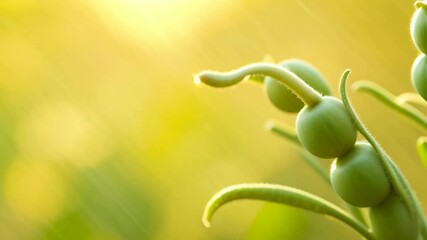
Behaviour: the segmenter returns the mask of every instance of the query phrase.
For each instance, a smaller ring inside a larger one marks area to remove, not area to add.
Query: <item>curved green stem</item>
[[[289,141],[299,146],[302,146],[296,133],[295,130],[290,128],[291,127],[286,126],[283,124],[276,120],[268,120],[265,124],[265,129],[272,132]]]
[[[294,188],[272,184],[254,183],[256,184],[240,184],[228,187],[215,194],[209,201],[206,206],[203,216],[203,222],[205,226],[209,227],[212,216],[221,206],[232,201],[244,199],[261,200],[284,204],[307,210],[313,212],[330,216],[336,218],[354,229],[366,238],[371,240],[375,238],[369,229],[343,210],[335,205],[313,194]]]
[[[257,74],[255,75],[249,75],[247,79],[257,84],[262,84],[264,83],[265,77],[264,75]],[[268,55],[264,55],[262,62],[275,64],[275,60],[274,60],[273,56],[266,54]]]
[[[285,85],[291,90],[308,106],[314,106],[320,102],[322,98],[321,94],[315,90],[296,75],[290,71],[279,66],[269,63],[253,63],[229,72],[223,73],[212,71],[204,71],[195,76],[195,82],[202,82],[210,86],[217,87],[228,87],[236,84],[244,79],[248,75],[253,75],[260,74],[271,77],[279,81]]]
[[[286,127],[279,123],[278,121],[274,120],[268,120],[265,125],[265,127],[267,130],[272,132],[285,139],[290,141],[300,147],[302,146],[295,132],[290,127]],[[316,159],[310,154],[304,151],[300,151],[300,155],[305,162],[310,166],[329,184],[330,184],[329,174],[328,173],[325,169],[319,162],[317,159]]]
[[[423,238],[423,239],[427,240],[427,220],[423,213],[423,211],[420,206],[416,197],[415,194],[410,187],[408,182],[400,171],[396,164],[393,162],[389,156],[387,156],[389,161],[390,162],[392,166],[394,171],[398,174],[399,178],[403,185],[406,190],[407,188],[407,194],[409,195],[409,199],[413,202],[415,209],[415,214],[417,215],[421,229],[421,234]]]
[[[366,128],[355,112],[349,99],[347,94],[346,87],[346,83],[350,70],[346,70],[343,74],[340,81],[340,93],[343,103],[348,111],[355,124],[360,132],[372,146],[379,156],[380,161],[388,175],[393,186],[398,194],[403,200],[413,216],[417,216],[420,222],[423,236],[427,239],[427,222],[419,205],[417,200],[408,183],[399,169],[381,147],[370,132]]]
[[[366,226],[367,226],[367,222],[364,215],[363,214],[361,209],[345,202],[346,201],[342,201],[347,205],[345,205],[347,209],[353,217],[354,217],[361,223]]]
[[[353,84],[353,88],[358,91],[366,92],[372,95],[389,107],[393,109],[412,120],[416,123],[423,128],[427,130],[427,117],[415,108],[410,105],[403,102],[399,101],[399,98],[395,96],[383,88],[376,84],[372,82],[368,81],[359,81]]]
[[[327,183],[330,185],[331,184],[330,181],[329,174],[321,164],[312,155],[305,151],[301,151],[300,154],[301,158],[305,160],[305,162],[311,166],[325,181]]]

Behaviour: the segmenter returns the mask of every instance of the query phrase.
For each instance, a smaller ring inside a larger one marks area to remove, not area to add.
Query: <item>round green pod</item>
[[[423,99],[427,101],[427,60],[425,55],[421,53],[421,55],[417,57],[413,64],[411,73],[412,83],[414,87],[418,93]]]
[[[391,193],[384,202],[374,207],[370,208],[369,216],[370,218],[374,234],[378,240],[414,240],[418,239],[419,233],[419,225],[417,219],[412,216],[409,210],[401,199],[395,193]]]
[[[305,106],[298,114],[296,122],[296,128],[298,137],[302,145],[311,153],[316,156],[323,158],[335,158],[343,155],[351,150],[356,141],[357,135],[357,130],[353,123],[342,102],[338,99],[333,97],[325,96],[319,103],[314,106]]]
[[[415,12],[412,18],[410,28],[411,35],[414,42],[416,46],[421,52],[426,53],[427,53],[427,11],[424,7],[420,6]]]
[[[264,88],[267,95],[271,103],[276,107],[281,110],[285,112],[294,113],[298,112],[304,107],[304,103],[290,90],[283,84],[271,77],[266,77],[264,81]],[[316,68],[309,63],[302,60],[296,59],[291,59],[279,63],[278,65],[289,70],[295,74],[316,90],[323,95],[330,95],[331,93],[330,87],[328,83],[325,79]]]
[[[332,185],[335,191],[343,200],[352,205],[359,207],[371,207],[379,204],[388,196],[391,190],[391,185],[383,168],[378,159],[378,155],[370,144],[365,142],[357,142],[352,149],[346,154],[335,159],[331,167],[330,177]]]

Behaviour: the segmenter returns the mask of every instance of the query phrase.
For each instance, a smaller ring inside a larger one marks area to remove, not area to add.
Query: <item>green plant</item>
[[[271,103],[276,107],[281,110],[285,112],[294,113],[298,112],[304,107],[304,103],[291,91],[284,85],[275,79],[267,76],[264,80],[264,87],[267,96]],[[316,68],[309,63],[305,61],[297,59],[292,59],[281,62],[278,65],[289,70],[315,89],[315,90],[324,95],[330,95],[331,93],[330,87],[328,83],[325,79]]]
[[[415,13],[412,19],[411,26],[411,34],[414,42],[417,47],[422,53],[414,62],[412,69],[412,81],[413,85],[419,94],[427,101],[427,81],[425,80],[427,77],[427,63],[425,57],[425,53],[427,53],[427,3],[421,1],[417,1],[414,5],[418,8]]]
[[[342,199],[351,204],[358,207],[371,207],[380,204],[390,193],[391,187],[386,174],[377,158],[377,154],[376,153],[370,144],[363,142],[357,142],[352,150],[345,155],[336,158],[331,167],[330,178],[332,185],[335,191]]]
[[[427,75],[427,60],[425,55],[423,54],[422,54],[418,56],[414,62],[412,69],[412,75],[411,73],[412,81],[413,85],[417,91],[423,99],[427,100],[427,83],[425,79]],[[427,14],[426,17],[427,19]]]
[[[263,83],[269,89],[265,92],[274,105],[283,111],[292,112],[299,110],[296,122],[296,132],[287,128],[281,127],[276,121],[268,121],[267,128],[308,151],[303,157],[333,188],[346,204],[350,213],[321,198],[309,193],[289,187],[270,184],[241,184],[226,188],[214,195],[208,203],[204,213],[203,220],[206,226],[217,209],[228,202],[241,199],[254,199],[282,203],[314,212],[331,216],[342,221],[368,239],[390,240],[399,239],[411,240],[422,239],[427,240],[427,221],[411,187],[400,170],[365,127],[357,115],[347,95],[346,84],[350,70],[345,70],[340,81],[340,91],[341,99],[321,95],[329,91],[320,92],[313,82],[307,80],[309,76],[291,68],[284,67],[283,64],[255,63],[224,73],[205,71],[198,74],[196,80],[214,87],[227,87],[237,84],[248,76],[257,76],[248,78]],[[419,97],[406,93],[396,97],[370,81],[360,81],[353,85],[355,90],[368,92],[388,106],[409,118],[422,127],[427,130],[427,117],[408,104],[413,100],[425,104]],[[418,48],[422,51],[427,50],[427,22],[426,3],[416,2],[417,10],[412,20],[411,33]],[[423,94],[427,93],[427,72],[424,66],[423,56],[415,61],[412,73],[412,79],[416,90],[423,98],[427,99]],[[294,103],[286,110],[282,106],[288,98],[282,97],[284,85],[293,92],[305,106],[300,108]],[[421,136],[416,145],[421,159],[426,162],[427,155],[426,138]],[[331,167],[329,178],[325,170],[319,165],[317,158],[336,158]],[[358,207],[369,207],[370,224],[365,220]],[[365,138],[367,142],[356,142],[358,132]],[[301,71],[308,72],[313,67]],[[320,77],[321,85],[325,85]]]
[[[376,206],[371,208],[369,214],[372,225],[373,231],[378,239],[418,239],[419,230],[419,226],[415,217],[411,215],[407,207],[403,202],[396,194],[392,193],[387,199],[380,204]]]
[[[341,101],[333,97],[323,97],[321,102],[314,106],[307,106],[303,108],[297,116],[296,127],[298,136],[303,146],[315,156],[323,158],[332,158],[344,155],[352,149],[357,137],[357,132],[354,126]]]
[[[427,52],[427,16],[426,5],[425,3],[421,1],[417,1],[414,5],[418,8],[417,9],[414,14],[412,19],[410,28],[412,39],[413,39],[416,46],[420,51],[424,53]]]

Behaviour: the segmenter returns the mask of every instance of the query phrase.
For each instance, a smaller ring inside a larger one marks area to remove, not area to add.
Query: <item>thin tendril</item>
[[[268,120],[265,125],[265,128],[269,131],[270,131],[287,140],[290,141],[300,147],[302,146],[295,132],[293,131],[288,127],[283,126],[283,124],[279,124],[279,122],[275,120]],[[300,151],[300,155],[305,162],[310,166],[324,179],[326,183],[330,184],[330,180],[329,175],[327,171],[319,162],[319,161],[310,154],[305,151]]]
[[[256,84],[263,84],[266,76],[262,75],[257,74],[259,75],[251,75],[247,76],[247,80],[248,80]],[[274,59],[271,55],[267,54],[263,56],[262,62],[275,64],[275,60]]]
[[[240,184],[228,187],[215,194],[209,201],[206,206],[203,216],[203,222],[205,226],[210,227],[210,220],[215,212],[223,205],[232,201],[243,199],[260,200],[284,204],[307,210],[313,212],[330,216],[336,218],[354,229],[367,239],[372,240],[376,238],[369,229],[355,219],[349,214],[335,205],[313,194],[297,189],[286,186],[271,184],[253,183],[255,184]]]
[[[346,69],[342,75],[340,82],[340,92],[343,103],[348,111],[355,124],[360,132],[372,146],[379,156],[380,163],[382,164],[388,175],[392,184],[400,197],[402,198],[409,210],[412,215],[417,217],[421,223],[422,234],[424,238],[427,238],[427,222],[419,205],[417,200],[408,183],[399,169],[391,159],[385,152],[380,145],[370,133],[359,118],[353,108],[347,94],[346,89],[346,83],[350,70]]]
[[[397,97],[383,88],[372,82],[368,81],[359,81],[353,84],[353,88],[358,91],[366,92],[370,94],[376,98],[389,107],[409,118],[427,131],[427,117],[415,108],[403,102]]]
[[[243,80],[248,75],[254,75],[259,74],[271,77],[284,84],[292,91],[308,106],[316,106],[321,100],[323,96],[315,90],[296,75],[290,71],[277,65],[269,63],[253,63],[229,72],[223,73],[212,71],[204,71],[195,76],[195,82],[202,82],[210,86],[217,87],[228,87],[236,84]]]
[[[279,121],[275,120],[268,120],[265,124],[265,129],[272,132],[289,141],[299,146],[302,146],[296,133],[294,129],[291,129],[291,127],[286,126],[283,124],[279,123]]]
[[[328,172],[325,169],[313,156],[305,151],[301,151],[300,154],[301,158],[303,158],[326,182],[330,185],[330,180]]]

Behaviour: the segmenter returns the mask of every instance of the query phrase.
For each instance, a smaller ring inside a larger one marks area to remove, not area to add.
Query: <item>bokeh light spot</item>
[[[41,158],[68,162],[80,167],[95,166],[104,160],[108,155],[111,149],[111,142],[106,129],[102,127],[101,123],[94,120],[78,108],[68,103],[60,102],[42,105],[28,116],[21,124],[16,137],[18,143],[22,150],[28,155],[35,156]]]
[[[173,44],[177,41],[194,37],[194,33],[201,30],[206,29],[204,23],[213,19],[220,22],[222,14],[227,14],[236,3],[236,1],[216,0],[206,0],[202,1],[188,0],[108,0],[84,0],[84,4],[89,4],[112,31],[120,36],[124,36],[127,40],[132,39],[142,43],[159,44]]]

